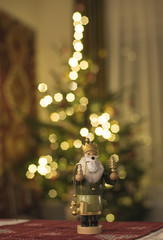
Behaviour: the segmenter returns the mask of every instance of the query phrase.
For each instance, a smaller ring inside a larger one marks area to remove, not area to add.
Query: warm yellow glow
[[[109,129],[110,128],[110,124],[111,123],[107,122],[103,124],[102,125],[103,129]]]
[[[47,164],[47,160],[46,157],[42,156],[41,156],[38,161],[38,162],[41,166],[45,166]]]
[[[71,67],[72,71],[75,71],[77,73],[80,69],[80,65],[78,65],[74,67]]]
[[[126,171],[122,169],[123,170],[119,170],[118,175],[120,179],[125,179],[127,176],[127,172]]]
[[[48,160],[47,161],[48,164],[52,162],[53,160],[52,156],[48,155],[47,155],[44,157]]]
[[[111,127],[111,131],[114,133],[118,133],[120,129],[119,125],[117,124],[113,124]]]
[[[67,117],[68,116],[72,116],[74,113],[74,108],[72,107],[68,107],[66,110]]]
[[[108,129],[104,129],[106,130],[103,130],[102,135],[105,139],[109,139],[111,137],[111,133]]]
[[[89,118],[90,118],[91,121],[97,121],[98,119],[98,115],[94,113],[92,114],[91,114]]]
[[[52,190],[49,190],[48,194],[50,198],[55,198],[57,195],[57,191],[54,189],[50,189]]]
[[[94,134],[92,133],[88,133],[87,137],[88,137],[90,141],[93,141],[94,139]]]
[[[81,136],[86,137],[87,136],[89,132],[87,128],[82,128],[80,131]]]
[[[60,117],[59,114],[54,112],[55,113],[50,114],[50,117],[51,121],[55,122],[59,121]]]
[[[102,115],[98,117],[98,120],[99,124],[104,124],[108,121],[107,120],[104,115]]]
[[[31,179],[35,176],[34,173],[32,173],[29,171],[26,172],[26,177],[29,179]]]
[[[98,115],[96,114],[91,114],[89,118],[91,122],[91,124],[93,127],[97,127],[99,125],[98,120]]]
[[[101,114],[106,118],[107,121],[110,120],[110,114],[106,113]]]
[[[38,86],[38,90],[41,92],[46,92],[48,88],[47,84],[43,83],[40,83]]]
[[[76,32],[74,34],[74,38],[77,40],[81,40],[83,37],[83,33],[81,31],[80,33]]]
[[[76,80],[78,77],[78,73],[74,71],[71,71],[69,74],[70,79],[72,80]]]
[[[75,95],[72,93],[68,93],[66,96],[67,101],[69,102],[73,102],[75,99]]]
[[[61,111],[59,112],[60,120],[65,120],[66,116],[66,115],[65,111]]]
[[[81,13],[77,12],[75,12],[72,17],[74,21],[79,22],[81,19],[82,18]]]
[[[29,165],[28,169],[30,173],[34,173],[38,170],[37,169],[36,165],[32,164],[30,165]]]
[[[78,65],[78,60],[76,58],[72,57],[69,59],[69,65],[72,67],[74,67]]]
[[[75,27],[75,32],[80,33],[82,33],[84,30],[84,28],[82,24],[77,24]]]
[[[62,142],[60,146],[62,150],[68,150],[69,146],[69,143],[65,141],[63,142]]]
[[[130,198],[132,197],[125,196],[127,197],[123,197],[119,198],[118,202],[120,205],[127,206],[131,206],[133,202],[134,201]]]
[[[57,136],[54,134],[50,134],[49,136],[49,140],[51,143],[55,143],[57,139]]]
[[[48,173],[44,176],[48,179],[51,179],[53,176],[52,170],[51,172]]]
[[[78,61],[82,59],[82,53],[80,52],[74,52],[73,57],[77,59]]]
[[[101,136],[103,133],[103,129],[101,127],[97,127],[95,130],[96,135]]]
[[[109,140],[110,142],[114,142],[116,139],[116,135],[115,134],[111,134],[111,136]]]
[[[84,16],[82,16],[81,21],[83,25],[86,25],[90,22],[89,21],[88,17]]]
[[[69,86],[70,90],[75,91],[76,90],[78,86],[76,82],[71,82]]]
[[[37,171],[42,175],[46,175],[47,173],[47,171],[46,166],[44,166],[40,165],[40,167],[39,165]]]
[[[57,102],[61,102],[63,99],[63,95],[60,93],[56,93],[54,96],[54,100]]]
[[[73,144],[75,148],[80,148],[82,145],[82,141],[78,139],[76,140],[75,140]]]
[[[75,42],[74,44],[74,48],[75,50],[80,52],[81,51],[83,50],[83,44],[79,41],[80,42]]]
[[[53,101],[51,96],[49,95],[46,96],[40,100],[40,105],[43,107],[47,107],[49,104],[53,103],[51,102]]]
[[[88,103],[88,98],[84,97],[83,96],[80,100],[80,103],[82,106],[86,106]]]
[[[80,63],[80,67],[82,70],[86,70],[88,67],[88,62],[84,60],[85,61],[81,61]]]
[[[53,172],[54,171],[58,168],[58,163],[54,161],[51,163],[50,162],[50,166]]]
[[[109,222],[113,222],[115,220],[115,216],[112,214],[107,214],[106,216],[106,220]]]
[[[47,174],[51,172],[51,167],[48,165],[45,166],[45,167],[47,171]]]
[[[59,145],[56,141],[55,143],[51,143],[50,146],[51,149],[54,150],[58,149]]]
[[[80,106],[79,104],[78,109],[77,111],[84,112],[87,110],[87,106],[81,105]]]

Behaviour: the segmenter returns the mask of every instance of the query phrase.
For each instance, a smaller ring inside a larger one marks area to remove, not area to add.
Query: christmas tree
[[[117,220],[142,220],[145,212],[144,199],[141,189],[141,179],[143,172],[138,163],[137,147],[140,145],[136,138],[136,132],[139,128],[139,123],[134,121],[128,122],[122,121],[123,117],[122,93],[107,94],[107,96],[101,99],[95,99],[92,89],[94,87],[99,68],[91,59],[84,59],[82,54],[83,46],[82,40],[85,26],[88,24],[89,20],[86,16],[82,16],[80,12],[74,12],[73,17],[74,32],[73,51],[71,57],[69,49],[65,45],[61,48],[59,53],[63,62],[63,67],[60,73],[55,68],[52,72],[55,82],[55,87],[50,89],[46,83],[40,83],[38,89],[41,95],[40,105],[47,113],[49,117],[47,122],[43,122],[35,120],[33,122],[37,123],[33,129],[33,132],[37,140],[38,150],[38,155],[31,159],[30,163],[26,166],[26,177],[31,181],[33,181],[41,187],[44,198],[49,198],[58,199],[63,202],[69,201],[69,192],[72,187],[73,173],[75,165],[79,161],[82,156],[81,147],[86,136],[91,141],[95,141],[99,149],[99,159],[107,170],[109,168],[108,161],[112,155],[117,160],[118,170],[119,181],[112,190],[110,185],[105,184],[104,189],[104,208],[102,220],[112,221]]]

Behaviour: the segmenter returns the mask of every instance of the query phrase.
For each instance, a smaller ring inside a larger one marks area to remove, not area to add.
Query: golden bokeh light
[[[37,168],[35,164],[30,164],[28,167],[29,172],[31,173],[35,173],[37,170]]]
[[[65,141],[63,142],[62,142],[60,146],[62,150],[66,151],[66,149],[67,151],[69,147],[69,143]]]
[[[74,67],[78,65],[78,60],[76,58],[72,57],[69,59],[69,65],[72,67]]]
[[[38,90],[41,92],[46,92],[48,88],[47,84],[43,83],[40,83],[38,86]]]
[[[63,99],[63,95],[60,93],[56,93],[54,96],[54,100],[57,102],[61,102]]]
[[[58,113],[54,112],[55,113],[51,113],[50,116],[51,121],[55,122],[59,121],[60,117]]]
[[[73,57],[77,59],[78,61],[82,59],[82,53],[80,52],[74,52]]]
[[[51,143],[55,143],[57,139],[57,136],[54,134],[50,134],[49,136],[49,140]]]
[[[74,48],[75,50],[80,52],[81,51],[83,50],[83,46],[82,42],[79,41],[74,43]]]
[[[35,178],[33,177],[35,176],[34,173],[32,173],[29,171],[26,172],[26,177],[29,179]]]
[[[77,12],[74,12],[73,16],[72,17],[75,22],[79,22],[82,18],[81,13]]]
[[[81,40],[83,37],[83,33],[81,31],[80,33],[76,32],[74,34],[74,38],[77,40]],[[79,60],[79,59],[78,58],[78,60]]]
[[[73,144],[75,148],[80,148],[82,145],[82,141],[78,139],[76,140],[75,140]]]
[[[86,137],[87,136],[89,132],[87,128],[82,128],[80,131],[81,136]]]
[[[106,220],[109,222],[113,222],[115,220],[115,216],[114,215],[110,213],[111,214],[107,214],[106,216]]]
[[[111,125],[111,131],[114,133],[118,133],[120,129],[119,125],[115,123],[116,124]]]
[[[57,191],[54,189],[50,189],[52,190],[49,190],[48,194],[50,198],[55,198],[57,195]]]
[[[76,90],[78,86],[76,82],[71,82],[69,86],[70,90],[75,91]]]
[[[75,32],[80,33],[82,33],[84,30],[84,28],[82,24],[77,24],[75,27]]]
[[[76,80],[78,77],[78,73],[74,71],[71,71],[69,74],[70,79],[72,80]]]
[[[40,100],[40,104],[42,107],[46,107],[51,104],[53,100],[51,96],[49,95],[46,96]]]
[[[68,116],[72,116],[74,113],[74,108],[72,107],[68,107],[66,110],[67,117]]]
[[[45,166],[47,164],[47,160],[46,157],[42,156],[41,156],[38,161],[38,162],[41,166]]]
[[[86,70],[88,67],[88,62],[84,60],[80,62],[80,67],[82,70]]]
[[[72,93],[68,93],[66,96],[67,101],[69,102],[73,102],[75,99],[75,95]]]
[[[84,16],[82,16],[81,21],[83,25],[86,25],[90,22],[89,21],[88,17]]]

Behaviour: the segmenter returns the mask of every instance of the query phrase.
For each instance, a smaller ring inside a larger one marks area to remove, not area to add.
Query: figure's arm
[[[115,174],[113,179],[113,175],[111,172],[110,176],[108,173],[104,173],[103,176],[106,183],[111,185],[115,185],[116,181],[117,183],[118,176],[116,173],[116,177]]]

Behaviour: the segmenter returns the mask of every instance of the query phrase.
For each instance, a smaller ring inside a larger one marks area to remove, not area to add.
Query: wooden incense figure
[[[75,173],[75,188],[76,194],[74,195],[76,199],[75,201],[72,201],[71,206],[72,209],[77,208],[71,213],[74,215],[81,214],[81,225],[77,225],[77,232],[80,234],[97,234],[102,232],[102,227],[98,222],[98,215],[101,215],[102,211],[102,199],[103,183],[103,179],[107,183],[113,185],[116,183],[118,177],[116,171],[116,164],[114,158],[110,159],[110,163],[111,173],[105,172],[104,168],[98,159],[97,152],[97,146],[95,143],[91,143],[88,138],[82,148],[84,155],[76,166]]]

